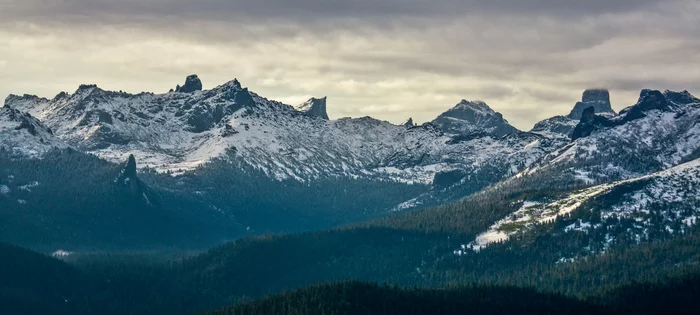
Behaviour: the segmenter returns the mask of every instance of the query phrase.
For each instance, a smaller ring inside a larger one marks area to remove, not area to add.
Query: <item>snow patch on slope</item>
[[[465,245],[454,253],[468,249],[478,251],[491,244],[507,240],[513,235],[530,230],[534,225],[554,222],[557,217],[566,215],[580,209],[581,205],[593,198],[606,194],[614,188],[633,183],[648,181],[651,183],[630,193],[609,208],[600,209],[601,219],[632,219],[638,223],[638,230],[640,240],[648,233],[644,226],[651,224],[650,209],[654,204],[675,205],[671,207],[661,207],[663,219],[669,222],[682,222],[686,225],[695,224],[697,216],[700,216],[700,194],[696,193],[700,190],[700,158],[690,162],[659,172],[632,179],[594,186],[571,194],[564,198],[552,202],[544,203],[529,201],[524,201],[520,209],[493,224],[488,230],[478,235],[474,241]],[[587,231],[600,226],[589,222],[578,222],[565,228],[565,232],[578,231]],[[614,239],[614,235],[608,235],[607,239],[610,244]],[[667,231],[672,229],[668,226]]]

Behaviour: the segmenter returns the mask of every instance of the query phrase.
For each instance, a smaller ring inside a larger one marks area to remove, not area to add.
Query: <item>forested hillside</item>
[[[696,302],[697,297],[700,292],[700,277],[694,276],[689,278],[677,279],[654,283],[633,284],[608,290],[603,294],[579,300],[558,295],[538,293],[532,290],[507,287],[473,286],[438,290],[416,289],[400,289],[393,287],[357,282],[336,283],[314,286],[266,298],[210,313],[219,315],[250,314],[405,314],[607,314],[697,314],[700,310]]]
[[[16,159],[0,149],[0,223],[0,240],[47,251],[57,250],[130,249],[206,248],[238,237],[273,232],[295,232],[326,228],[378,217],[385,214],[391,207],[428,189],[426,185],[401,183],[368,179],[322,178],[308,184],[291,180],[279,181],[271,179],[252,167],[233,161],[215,160],[197,169],[196,173],[176,177],[147,170],[137,173],[134,169],[130,179],[122,178],[127,164],[114,165],[96,157],[69,149],[51,151],[41,159]]]
[[[407,289],[355,282],[348,282],[315,286],[247,303],[228,309],[210,313],[219,315],[308,314],[326,314],[330,315],[351,314],[408,314],[437,314],[441,315],[462,314],[578,314],[604,313],[604,308],[556,295],[540,294],[532,290],[513,288],[485,287],[473,287],[443,290]]]
[[[512,262],[509,269],[476,282],[467,279],[470,272],[465,270],[451,272],[448,276],[468,276],[432,285],[448,289],[419,289],[410,284],[407,288],[358,282],[344,282],[318,285],[258,300],[263,294],[253,290],[243,293],[252,283],[244,278],[229,278],[231,286],[239,287],[237,296],[226,296],[226,287],[215,286],[209,281],[214,274],[178,260],[165,263],[162,257],[138,255],[109,255],[83,256],[69,265],[58,260],[12,246],[0,244],[0,274],[4,280],[0,284],[0,309],[6,314],[192,314],[229,306],[212,314],[384,314],[461,314],[465,312],[480,314],[508,314],[518,311],[530,313],[584,314],[694,314],[699,310],[695,299],[700,292],[700,271],[696,267],[698,259],[696,249],[700,243],[696,236],[679,240],[608,253],[598,258],[573,263],[530,268],[534,257],[518,257],[519,263]],[[502,264],[488,269],[481,267],[476,272],[490,272],[502,268]],[[292,264],[287,272],[305,272]],[[210,256],[200,256],[216,264]],[[482,260],[482,264],[490,264],[493,260]],[[533,286],[539,290],[521,288]],[[259,278],[269,283],[269,278]],[[565,296],[556,292],[568,292]],[[241,264],[250,269],[251,265]]]

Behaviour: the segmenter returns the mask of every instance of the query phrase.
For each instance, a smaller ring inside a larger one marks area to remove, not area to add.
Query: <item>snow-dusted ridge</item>
[[[484,165],[498,165],[503,170],[494,180],[513,174],[530,165],[562,143],[561,139],[552,140],[538,135],[514,132],[505,137],[492,134],[488,124],[482,124],[476,134],[453,136],[429,124],[411,127],[400,126],[370,118],[326,120],[326,99],[312,99],[299,109],[264,98],[250,91],[234,80],[209,90],[200,90],[198,78],[191,76],[187,80],[190,84],[171,92],[162,94],[147,93],[135,94],[105,91],[93,85],[83,85],[73,94],[62,93],[51,99],[28,96],[8,96],[6,105],[31,113],[52,129],[58,138],[81,150],[115,162],[122,162],[132,153],[139,161],[139,165],[163,172],[178,172],[192,170],[214,158],[234,156],[278,179],[307,180],[322,176],[373,177],[415,183],[431,183],[437,173],[458,169],[463,171],[467,179],[478,174]],[[484,104],[477,108],[491,117],[500,118]],[[462,110],[465,101],[452,110]]]
[[[635,240],[643,240],[653,233],[649,232],[650,216],[661,214],[668,225],[664,230],[671,233],[684,230],[684,226],[693,225],[700,209],[700,195],[697,190],[700,179],[700,163],[697,159],[700,155],[700,101],[686,91],[682,92],[643,90],[638,103],[623,110],[615,116],[594,116],[589,108],[575,129],[589,128],[585,134],[548,154],[545,158],[510,179],[495,185],[492,190],[515,185],[520,181],[543,181],[547,183],[578,183],[589,188],[571,192],[555,200],[519,200],[522,204],[518,210],[493,223],[490,228],[480,234],[470,243],[454,252],[461,255],[467,249],[479,250],[490,244],[507,240],[514,235],[529,231],[537,225],[553,222],[556,218],[576,212],[590,210],[587,201],[594,199],[603,198],[605,205],[596,209],[600,214],[601,220],[614,219],[607,225],[581,221],[568,227],[566,231],[584,231],[616,225],[615,230],[626,220],[635,220],[641,223],[626,228]],[[619,235],[609,232],[606,237],[608,247]],[[565,117],[555,117],[549,121],[567,121]],[[540,129],[546,132],[549,122],[545,121]],[[619,196],[624,189],[632,191]]]
[[[567,170],[573,174],[586,174],[586,180],[594,182],[607,182],[638,177],[677,165],[700,151],[700,100],[685,92],[657,91],[643,90],[638,103],[623,110],[617,115],[612,117],[598,116],[589,125],[579,124],[575,128],[590,127],[590,134],[579,138],[574,141],[551,152],[541,161],[524,171],[522,175],[528,175],[548,170]]]

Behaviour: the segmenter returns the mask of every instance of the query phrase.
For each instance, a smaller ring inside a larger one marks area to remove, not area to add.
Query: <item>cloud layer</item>
[[[617,110],[634,103],[641,88],[700,90],[700,39],[699,4],[695,1],[622,0],[618,1],[496,0],[492,1],[424,0],[315,0],[201,1],[157,0],[145,1],[67,0],[50,2],[34,0],[0,0],[0,95],[28,93],[51,96],[62,90],[72,91],[81,83],[96,83],[104,88],[137,92],[142,90],[165,91],[197,72],[209,88],[236,77],[253,90],[270,98],[294,104],[313,96],[329,96],[329,114],[333,117],[370,115],[397,123],[411,116],[418,121],[430,120],[462,99],[483,99],[521,129],[528,129],[540,119],[568,112],[586,87],[605,87],[611,89],[613,105]]]

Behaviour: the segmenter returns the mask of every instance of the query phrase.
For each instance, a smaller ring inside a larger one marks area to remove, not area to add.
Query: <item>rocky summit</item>
[[[191,93],[193,92],[202,90],[203,86],[201,81],[198,77],[197,75],[191,75],[186,78],[185,84],[181,87],[178,85],[175,91],[177,92],[186,93]]]
[[[577,103],[568,116],[570,119],[579,120],[581,117],[585,109],[589,107],[593,107],[596,114],[609,114],[614,115],[615,113],[611,106],[609,91],[604,89],[589,89],[583,92],[582,101]]]

